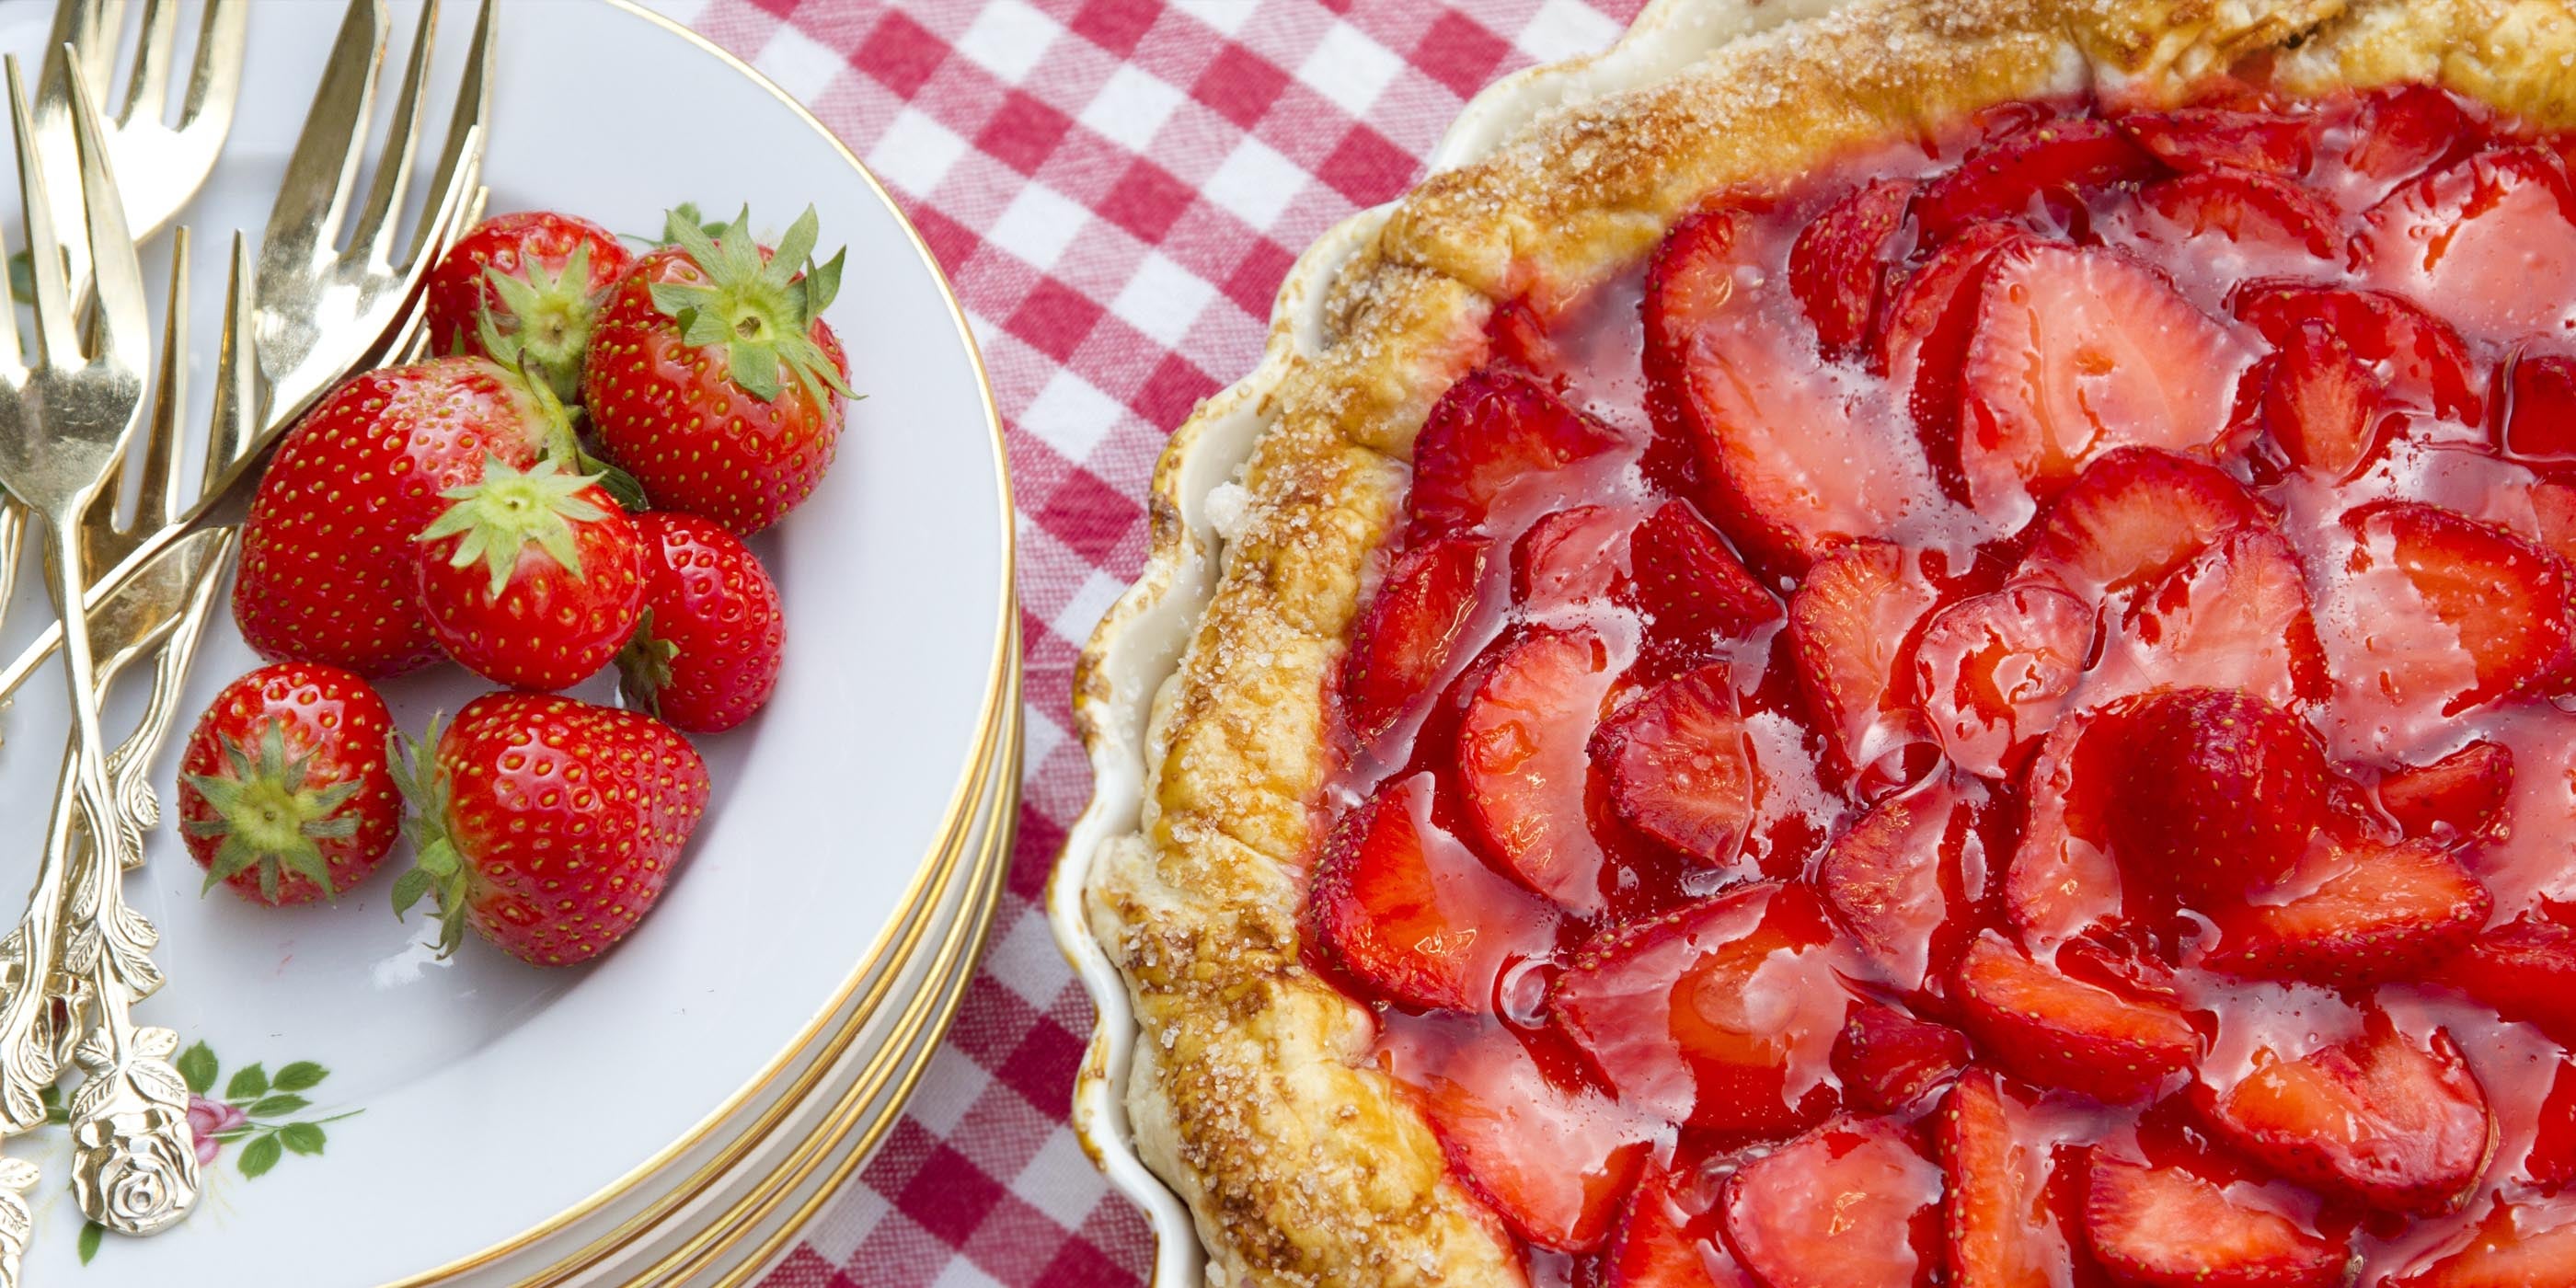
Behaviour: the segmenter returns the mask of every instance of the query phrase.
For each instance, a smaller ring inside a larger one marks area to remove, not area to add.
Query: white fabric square
[[[1258,229],[1267,230],[1306,186],[1311,177],[1288,158],[1255,138],[1245,137],[1208,178],[1202,190],[1209,199]]]
[[[908,107],[901,109],[865,159],[871,171],[887,182],[916,196],[932,193],[970,148],[967,141],[926,114]]]
[[[1125,581],[1095,570],[1088,575],[1072,597],[1050,622],[1050,627],[1059,637],[1073,641],[1086,641],[1099,620],[1128,587]]]
[[[1041,270],[1051,269],[1092,217],[1083,207],[1040,183],[1030,182],[1017,193],[987,234],[988,240]]]
[[[1078,1230],[1107,1192],[1105,1181],[1080,1147],[1079,1141],[1070,1130],[1057,1130],[1010,1184],[1011,1190],[1067,1230]]]
[[[1020,0],[996,0],[982,10],[956,43],[955,49],[1006,82],[1019,83],[1032,71],[1063,29],[1055,20]]]
[[[1513,42],[1520,50],[1544,63],[1604,49],[1620,34],[1621,26],[1614,20],[1578,0],[1546,0]]]
[[[1118,424],[1127,412],[1123,405],[1067,369],[1058,369],[1018,418],[1020,427],[1035,434],[1067,459],[1078,462],[1087,460],[1094,447]]]
[[[1078,117],[1079,123],[1130,150],[1141,154],[1184,99],[1184,93],[1138,67],[1123,64],[1114,71]]]
[[[849,67],[842,55],[808,36],[791,24],[781,24],[753,62],[757,68],[800,101],[810,105],[819,99],[827,88]]]
[[[1402,70],[1402,59],[1348,23],[1336,22],[1294,73],[1296,78],[1353,115],[1365,113]]]
[[[1148,252],[1110,307],[1117,316],[1164,345],[1176,349],[1216,293],[1216,287],[1157,252]]]

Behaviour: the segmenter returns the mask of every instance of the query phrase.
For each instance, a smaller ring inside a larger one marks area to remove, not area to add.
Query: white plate
[[[129,897],[162,927],[170,985],[140,1016],[211,1044],[225,1071],[311,1060],[331,1069],[297,1119],[357,1111],[329,1125],[327,1151],[245,1179],[236,1143],[212,1166],[206,1203],[184,1227],[147,1241],[111,1239],[84,1273],[57,1139],[12,1146],[45,1164],[29,1283],[185,1281],[202,1285],[380,1284],[471,1257],[572,1209],[668,1151],[785,1059],[858,971],[907,900],[944,824],[971,804],[969,773],[1008,625],[1009,515],[997,424],[961,314],[917,237],[845,149],[773,88],[663,21],[609,2],[503,5],[488,181],[494,211],[557,205],[624,231],[655,231],[663,207],[687,198],[727,210],[748,199],[758,225],[779,228],[808,202],[820,208],[825,248],[847,242],[850,264],[830,320],[848,347],[860,390],[836,469],[813,500],[757,545],[781,584],[789,618],[789,659],[776,701],[753,725],[704,742],[717,798],[662,906],[629,942],[590,969],[540,972],[475,944],[440,964],[387,910],[384,874],[331,908],[281,913],[197,893],[198,873],[169,834],[158,837]],[[205,250],[236,226],[257,232],[307,106],[340,6],[319,2],[254,6],[244,102],[224,163],[189,217]],[[28,856],[53,773],[60,682],[41,675],[6,717],[14,751],[0,765],[0,843]],[[386,686],[406,728],[459,705],[481,687],[453,670]],[[189,711],[256,660],[222,620],[201,657]],[[51,5],[0,5],[0,48],[33,63]],[[211,328],[220,255],[201,254],[195,315]],[[472,10],[449,0],[442,67],[452,67]],[[32,613],[21,603],[4,644],[21,636]],[[167,791],[179,737],[155,777]]]

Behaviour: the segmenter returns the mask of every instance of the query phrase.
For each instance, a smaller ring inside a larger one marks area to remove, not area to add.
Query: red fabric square
[[[1123,58],[1131,54],[1144,35],[1153,25],[1160,12],[1160,5],[1154,0],[1090,0],[1072,18],[1069,27],[1108,52]]]
[[[1508,42],[1461,12],[1442,13],[1428,28],[1410,56],[1410,63],[1462,98],[1471,97],[1489,82],[1511,52]]]
[[[1023,1095],[1032,1105],[1053,1105],[1067,1102],[1071,1096],[1075,1077],[1084,1054],[1084,1042],[1050,1020],[1038,1020],[1019,1047],[995,1074],[997,1080]]]
[[[970,981],[946,1043],[989,1071],[1009,1060],[1036,1017],[1034,1009],[1009,988],[988,976],[980,975]]]
[[[1416,158],[1367,125],[1354,126],[1316,168],[1316,175],[1356,205],[1367,206],[1387,201],[1403,192],[1421,169]]]
[[[943,270],[953,278],[962,274],[982,244],[982,239],[972,230],[925,202],[907,203],[906,212]]]
[[[1159,363],[1128,401],[1128,406],[1148,423],[1166,432],[1178,427],[1198,402],[1215,394],[1222,386],[1179,354],[1171,354]]]
[[[1048,278],[1039,282],[1005,324],[1015,336],[1059,362],[1064,362],[1090,333],[1105,312],[1102,307],[1060,283]]]
[[[852,55],[851,63],[899,95],[909,97],[917,93],[944,62],[949,52],[945,40],[901,12],[892,12],[880,21]]]
[[[1077,470],[1060,485],[1035,518],[1047,532],[1096,565],[1145,516],[1142,506],[1086,471]]]
[[[1087,1241],[1077,1238],[1064,1243],[1033,1282],[1033,1288],[1098,1288],[1103,1285],[1126,1282],[1128,1272]]]
[[[1150,244],[1160,241],[1195,198],[1195,191],[1151,160],[1139,159],[1129,166],[1099,204],[1097,213],[1140,241]]]
[[[895,1201],[914,1222],[952,1246],[963,1246],[996,1205],[1008,1198],[1004,1187],[954,1150],[942,1144],[933,1150],[921,1170]]]
[[[993,115],[974,140],[976,147],[1024,174],[1035,171],[1055,149],[1071,127],[1072,120],[1052,106],[1016,88],[1008,92]]]
[[[1052,866],[1064,842],[1066,831],[1035,809],[1023,807],[1019,812],[1019,824],[1006,885],[1010,892],[1025,899],[1036,900],[1043,897]]]
[[[1265,115],[1290,81],[1287,73],[1243,46],[1228,44],[1207,66],[1191,87],[1192,96],[1235,124],[1248,129]]]
[[[1257,318],[1267,319],[1278,291],[1295,259],[1289,251],[1273,242],[1264,239],[1255,241],[1221,287],[1223,294],[1245,312]]]

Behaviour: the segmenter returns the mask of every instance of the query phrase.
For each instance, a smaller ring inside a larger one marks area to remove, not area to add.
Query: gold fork
[[[48,583],[57,607],[76,747],[71,794],[116,863],[124,861],[100,735],[80,542],[80,526],[145,415],[142,382],[151,354],[141,274],[103,152],[104,139],[80,72],[72,68],[78,171],[53,178],[78,184],[98,299],[83,347],[51,217],[48,176],[35,150],[29,107],[18,62],[11,56],[5,64],[35,296],[33,363],[20,356],[14,310],[0,310],[0,381],[15,397],[0,398],[0,481],[48,535]],[[46,1029],[47,987],[60,945],[61,863],[41,863],[28,913],[0,946],[0,956],[16,968],[18,985],[0,1005],[0,1126],[17,1131],[43,1119],[42,1091],[59,1067]]]
[[[129,232],[139,242],[166,227],[203,186],[223,148],[238,103],[250,0],[205,0],[175,124],[166,119],[181,25],[179,0],[146,0],[122,105],[103,119],[111,165],[122,181],[121,197]],[[57,0],[52,33],[38,81],[34,112],[40,156],[51,171],[65,174],[77,163],[67,73],[75,60],[92,88],[107,94],[127,8],[126,0]],[[84,293],[90,270],[84,246],[66,246],[66,271],[75,300]],[[55,191],[52,213],[58,226],[77,223],[81,212],[62,189]]]

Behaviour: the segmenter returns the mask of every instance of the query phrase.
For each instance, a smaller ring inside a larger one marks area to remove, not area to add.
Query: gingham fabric
[[[1147,543],[1143,490],[1168,431],[1258,359],[1272,296],[1297,252],[1339,219],[1403,192],[1467,96],[1512,69],[1594,50],[1616,37],[1639,0],[709,0],[653,1],[756,66],[811,107],[897,195],[956,285],[982,347],[1008,431],[1027,657],[1027,769],[1018,845],[987,960],[904,1120],[765,1284],[767,1288],[963,1288],[990,1284],[1088,1288],[1145,1282],[1153,1241],[1142,1215],[1104,1186],[1064,1122],[1092,1011],[1049,937],[1040,902],[1047,873],[1090,786],[1068,711],[1071,666],[1095,622],[1136,573]]]

